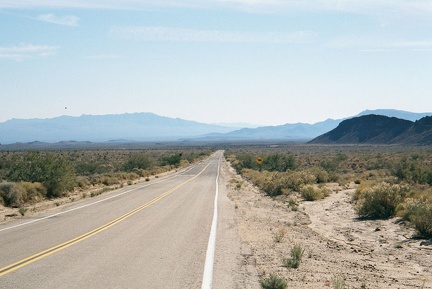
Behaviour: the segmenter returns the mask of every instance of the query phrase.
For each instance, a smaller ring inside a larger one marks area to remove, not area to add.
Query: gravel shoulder
[[[327,185],[332,191],[329,197],[319,201],[311,202],[300,201],[297,212],[291,209],[284,198],[277,200],[265,196],[251,184],[243,179],[224,161],[222,165],[222,174],[227,183],[228,196],[234,204],[240,239],[249,253],[241,256],[243,264],[255,267],[258,276],[244,275],[244,278],[259,278],[271,274],[280,276],[287,280],[288,288],[332,288],[332,280],[344,279],[347,287],[355,288],[432,288],[432,242],[413,238],[415,232],[396,218],[388,220],[358,220],[353,209],[352,196],[355,190],[355,184],[343,187],[333,183]],[[290,250],[293,244],[299,244],[306,250],[299,269],[289,269],[283,266],[282,259],[290,256]]]

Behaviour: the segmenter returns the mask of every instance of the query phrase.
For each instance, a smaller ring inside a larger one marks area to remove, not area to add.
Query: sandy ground
[[[259,278],[270,274],[277,275],[287,280],[288,288],[333,288],[333,279],[345,280],[346,288],[432,288],[432,245],[430,241],[413,239],[414,231],[394,218],[389,220],[360,221],[356,219],[352,202],[352,195],[355,190],[354,184],[342,188],[337,184],[327,184],[333,190],[329,197],[319,201],[311,202],[300,201],[298,211],[292,211],[283,197],[277,200],[264,196],[252,185],[238,176],[226,161],[222,166],[222,173],[228,184],[228,196],[234,203],[239,234],[244,246],[242,257],[242,264],[255,267],[258,276],[244,275],[249,278]],[[293,244],[299,244],[306,250],[299,269],[289,269],[283,266],[282,258],[288,258]],[[282,236],[276,241],[278,235]]]
[[[241,239],[235,243],[241,246],[236,249],[224,248],[233,252],[238,258],[229,262],[237,262],[237,272],[232,272],[236,289],[260,289],[258,281],[260,277],[266,277],[270,274],[277,275],[288,281],[288,288],[332,288],[332,281],[337,278],[345,280],[346,288],[432,288],[432,241],[413,239],[414,231],[396,219],[384,220],[362,221],[357,220],[353,208],[352,195],[355,190],[354,183],[347,187],[341,187],[336,184],[327,184],[332,191],[329,197],[315,202],[300,202],[297,212],[291,209],[284,198],[275,199],[265,196],[259,190],[236,174],[227,161],[222,161],[221,176],[226,184],[224,191],[229,197],[228,202],[223,202],[225,206],[233,206],[234,213],[226,218],[232,218],[225,229],[224,238]],[[26,216],[39,213],[83,197],[81,192],[67,198],[48,201],[35,205],[26,212]],[[290,250],[294,244],[299,244],[306,250],[299,269],[289,269],[283,266],[282,259],[290,256]],[[0,223],[15,218],[21,217],[17,209],[0,207]],[[232,232],[231,226],[237,227],[238,232]],[[224,288],[223,282],[216,287]]]

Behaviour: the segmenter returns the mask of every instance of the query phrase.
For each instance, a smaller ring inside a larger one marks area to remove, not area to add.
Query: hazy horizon
[[[358,115],[367,111],[375,112],[375,110],[366,109],[353,115],[346,116],[339,118],[332,118],[332,117],[314,122],[315,123],[300,122],[282,123],[274,125],[263,125],[251,123],[245,123],[237,122],[227,123],[223,122],[209,123],[202,122],[192,119],[174,117],[165,115],[161,115],[150,112],[126,112],[122,113],[102,114],[84,114],[77,116],[69,115],[65,114],[57,116],[52,117],[40,118],[15,118],[9,119],[5,121],[0,121],[0,123],[16,119],[19,120],[30,120],[34,119],[41,120],[52,119],[64,117],[69,117],[78,118],[84,116],[99,116],[116,115],[139,114],[151,114],[156,115],[161,117],[165,117],[175,119],[177,118],[183,120],[195,122],[212,125],[216,125],[237,128],[255,128],[269,126],[276,126],[288,124],[296,124],[301,123],[310,124],[314,124],[326,121],[327,120],[339,120],[349,118]],[[425,114],[432,114],[432,112],[425,112],[427,111],[419,112],[414,112],[401,110],[389,109],[377,109],[380,110],[398,112],[402,113]]]

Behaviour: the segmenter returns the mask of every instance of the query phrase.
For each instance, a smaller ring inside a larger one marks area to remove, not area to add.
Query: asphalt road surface
[[[218,152],[208,159],[189,168],[168,176],[103,194],[95,198],[87,198],[58,208],[54,211],[33,217],[26,217],[0,225],[0,288],[146,288],[150,289],[163,288],[236,288],[236,272],[240,245],[235,229],[233,213],[234,208],[223,194],[216,199],[221,182],[218,171],[222,152]],[[211,238],[215,240],[215,249],[212,249]],[[213,222],[214,236],[210,237]],[[219,215],[218,222],[212,221]],[[216,250],[214,261],[212,254]]]

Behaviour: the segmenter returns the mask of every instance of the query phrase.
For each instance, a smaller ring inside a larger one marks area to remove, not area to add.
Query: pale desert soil
[[[352,195],[355,190],[354,184],[344,187],[334,184],[326,185],[333,191],[328,198],[313,202],[304,202],[299,199],[299,211],[291,211],[285,198],[273,199],[266,196],[250,183],[240,177],[227,162],[223,161],[221,171],[222,177],[227,183],[227,193],[235,212],[232,225],[237,226],[241,244],[238,271],[232,273],[236,275],[236,288],[249,289],[259,289],[258,278],[274,274],[288,280],[288,288],[332,288],[332,278],[344,278],[347,288],[366,288],[370,289],[381,288],[432,288],[432,241],[413,239],[414,231],[400,222],[397,218],[386,220],[361,221],[356,219],[352,202]],[[307,249],[299,269],[288,269],[282,265],[282,259],[290,256],[290,248],[296,243]],[[67,198],[43,202],[32,207],[26,212],[26,216],[40,213],[47,210],[54,210],[58,205],[68,203],[83,196],[81,192]],[[21,218],[18,209],[0,207],[0,223],[13,218]],[[275,236],[282,232],[286,232],[279,242],[275,242]],[[16,216],[7,217],[8,213]]]
[[[432,246],[429,241],[413,239],[414,231],[404,224],[399,223],[397,218],[386,220],[357,220],[353,207],[352,196],[356,185],[341,187],[337,184],[328,184],[332,191],[329,197],[319,201],[309,202],[299,201],[299,211],[291,211],[284,198],[276,200],[266,196],[248,182],[243,179],[224,161],[222,168],[222,175],[228,182],[228,196],[234,203],[240,237],[248,249],[248,253],[242,255],[244,265],[255,266],[258,277],[251,274],[250,278],[257,278],[275,274],[287,280],[288,288],[332,288],[332,279],[344,278],[347,288],[432,288]],[[299,269],[289,269],[283,266],[282,259],[290,256],[290,249],[295,242],[306,249]],[[275,242],[275,235],[282,232],[286,233],[280,242]]]

